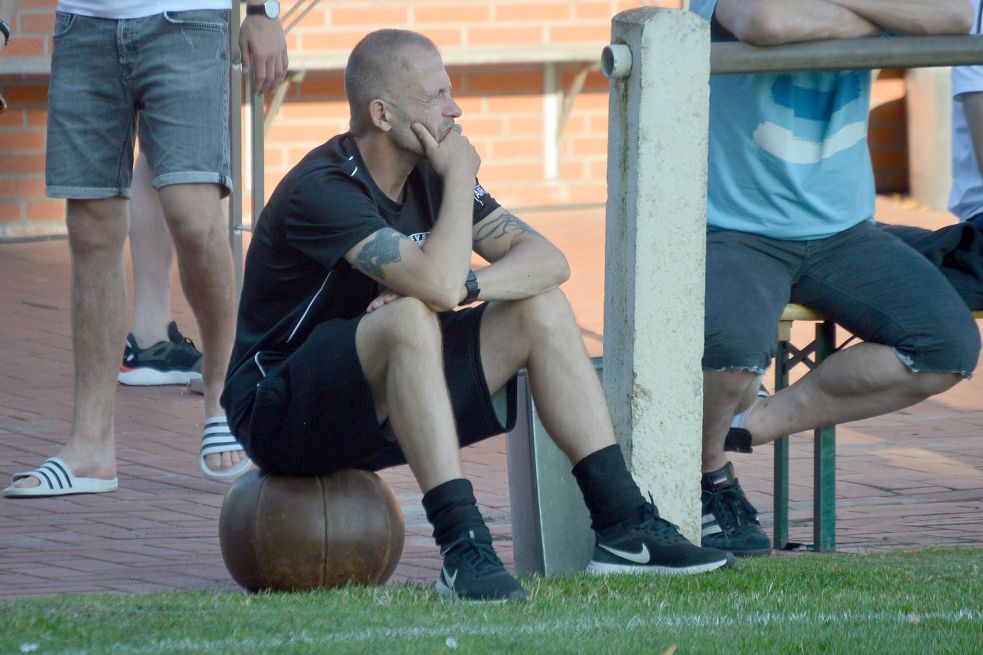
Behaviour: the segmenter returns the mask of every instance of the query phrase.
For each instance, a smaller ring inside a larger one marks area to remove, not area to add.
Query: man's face
[[[390,105],[394,110],[390,136],[397,145],[420,156],[424,154],[423,148],[410,126],[416,121],[424,126],[439,143],[453,128],[456,119],[463,113],[451,95],[451,82],[441,59],[437,53],[421,47],[411,47],[406,54],[409,70],[404,85],[395,92]]]

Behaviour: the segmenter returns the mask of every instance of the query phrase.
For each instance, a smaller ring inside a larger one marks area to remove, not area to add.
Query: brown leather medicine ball
[[[219,533],[222,556],[231,575],[240,585],[252,591],[265,590],[296,591],[353,584],[382,584],[392,575],[403,549],[405,531],[402,511],[392,489],[375,473],[356,470],[343,470],[327,476],[304,478],[270,476],[254,470],[236,481],[225,496],[220,516]]]

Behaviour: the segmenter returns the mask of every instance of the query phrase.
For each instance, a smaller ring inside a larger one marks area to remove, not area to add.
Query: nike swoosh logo
[[[610,547],[603,544],[599,544],[601,548],[602,548],[616,556],[640,564],[648,564],[650,561],[650,555],[646,544],[642,544],[640,552],[635,553],[621,550]]]
[[[455,571],[453,575],[450,575],[446,567],[442,567],[444,577],[448,584],[448,587],[453,591],[455,584],[455,582],[459,571]]]

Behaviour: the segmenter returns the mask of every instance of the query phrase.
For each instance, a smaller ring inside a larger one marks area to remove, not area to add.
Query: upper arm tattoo
[[[358,270],[377,279],[385,279],[385,274],[383,268],[386,264],[397,262],[401,260],[400,249],[400,243],[405,237],[397,231],[391,228],[384,228],[376,233],[374,238],[363,246],[354,259],[353,264]]]
[[[503,210],[503,213],[497,218],[480,227],[475,235],[474,242],[476,244],[489,238],[498,239],[510,234],[514,235],[525,234],[530,234],[542,238],[542,235],[532,228],[527,224],[507,210]]]

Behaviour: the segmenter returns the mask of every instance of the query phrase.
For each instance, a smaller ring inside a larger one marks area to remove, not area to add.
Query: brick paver
[[[177,387],[119,389],[117,428],[120,490],[114,494],[43,499],[0,499],[0,598],[75,592],[137,593],[175,589],[237,589],[224,568],[218,548],[217,519],[226,485],[201,478],[195,458],[203,419],[200,399]],[[838,539],[842,550],[861,550],[931,545],[983,544],[983,375],[940,396],[895,414],[841,426],[838,432]],[[68,302],[69,262],[64,240],[0,245],[0,398],[0,484],[6,486],[10,474],[37,466],[63,444],[72,418],[72,373]],[[573,276],[565,288],[571,297],[591,355],[602,352],[603,220],[600,209],[528,215],[527,219],[562,246],[570,258]],[[466,474],[471,477],[504,561],[511,566],[511,536],[504,439],[497,438],[463,451]],[[432,582],[441,563],[421,506],[421,495],[406,466],[383,472],[402,503],[407,525],[406,549],[392,581]],[[811,437],[797,434],[792,442],[791,539],[811,541]],[[742,482],[769,528],[771,520],[771,447],[736,460]],[[912,210],[882,199],[879,214],[888,221],[937,227],[951,220],[943,213]],[[194,320],[180,297],[175,302],[176,317],[184,332],[195,335]]]

